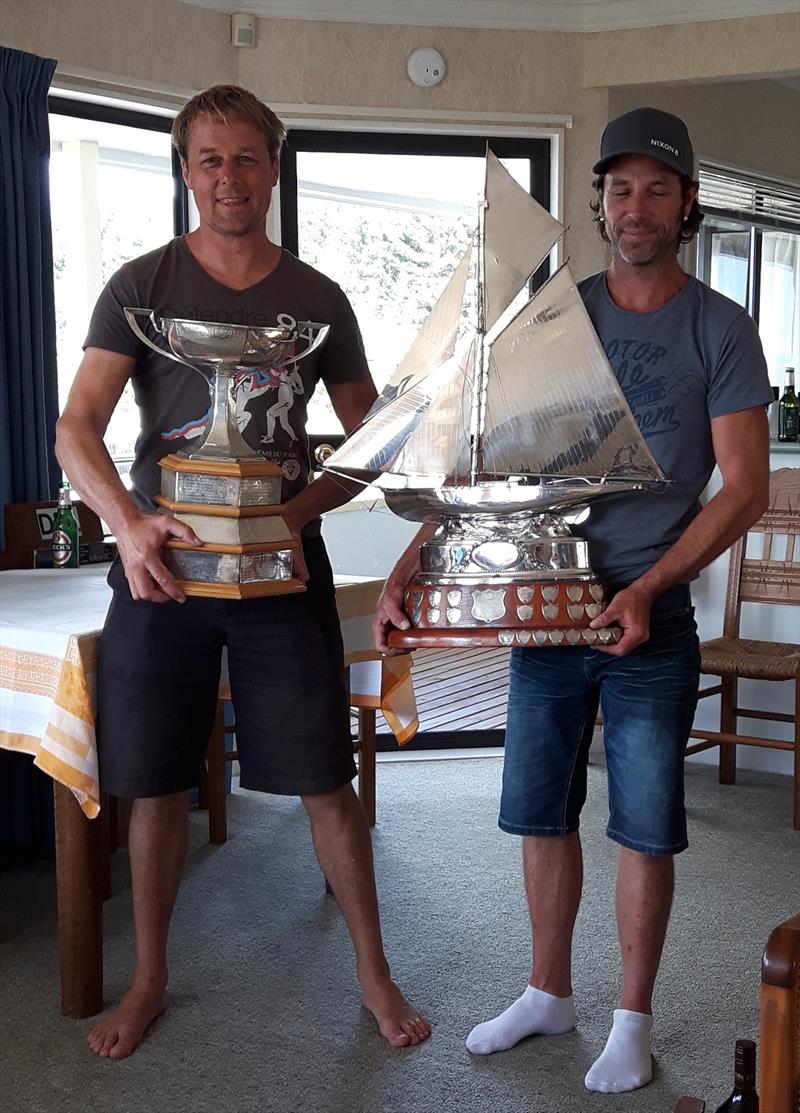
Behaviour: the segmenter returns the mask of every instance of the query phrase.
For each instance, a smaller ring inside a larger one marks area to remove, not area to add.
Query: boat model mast
[[[487,152],[485,198],[479,209],[477,254],[478,320],[466,352],[455,354],[472,246],[467,251],[411,347],[363,423],[326,462],[327,470],[383,487],[390,510],[420,522],[447,515],[484,513],[494,501],[503,513],[563,508],[585,503],[601,495],[639,488],[664,478],[640,432],[589,319],[567,264],[562,265],[509,322],[499,321],[563,234],[563,226],[519,185],[491,152]]]

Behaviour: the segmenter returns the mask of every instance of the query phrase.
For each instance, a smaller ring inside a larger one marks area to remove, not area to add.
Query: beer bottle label
[[[64,567],[69,563],[72,552],[72,541],[68,534],[62,530],[57,529],[53,531],[52,540],[52,546],[53,562],[56,567]]]

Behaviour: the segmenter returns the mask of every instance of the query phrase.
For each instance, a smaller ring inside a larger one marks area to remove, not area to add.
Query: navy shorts
[[[114,594],[100,642],[98,665],[98,747],[102,790],[118,796],[147,797],[176,793],[196,785],[215,716],[223,645],[227,651],[242,787],[286,795],[319,794],[337,789],[355,776],[343,651],[331,569],[321,537],[303,541],[310,577],[306,593],[241,600],[189,597],[184,604],[133,601],[121,562],[115,561],[108,578]]]
[[[684,752],[695,712],[699,682],[699,646],[688,585],[675,585],[655,601],[651,615],[649,640],[621,659],[592,648],[528,648],[512,650],[502,792],[499,825],[505,831],[524,836],[561,836],[577,830],[586,795],[588,754],[598,708],[602,708],[609,797],[608,836],[625,847],[652,855],[676,854],[688,846],[684,800]]]

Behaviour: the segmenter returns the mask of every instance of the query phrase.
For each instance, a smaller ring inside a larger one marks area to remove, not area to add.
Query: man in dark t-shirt
[[[332,575],[320,534],[320,513],[348,501],[354,490],[327,476],[312,483],[305,423],[307,402],[321,381],[348,433],[362,420],[376,396],[351,306],[338,286],[268,240],[265,226],[285,131],[277,117],[252,94],[236,86],[215,86],[191,99],[175,120],[172,137],[200,215],[199,229],[123,266],[104,288],[92,317],[82,362],[57,430],[57,457],[84,500],[110,524],[121,554],[108,575],[114,593],[100,645],[98,668],[98,733],[101,785],[107,793],[133,798],[130,839],[136,958],[132,984],[117,1008],[92,1028],[88,1043],[100,1057],[124,1058],[135,1049],[148,1027],[166,1006],[168,930],[186,851],[189,790],[196,782],[213,723],[223,646],[227,646],[242,786],[266,792],[300,795],[310,817],[315,850],[353,938],[363,1005],[373,1013],[385,1038],[396,1048],[421,1042],[431,1033],[428,1022],[405,998],[391,978],[382,945],[368,826],[350,782],[355,775],[341,642]],[[303,547],[294,572],[307,574],[306,593],[237,600],[185,597],[160,558],[163,544],[171,538],[197,545],[192,529],[168,515],[154,512],[161,456],[190,447],[210,419],[206,379],[144,346],[131,331],[123,313],[125,306],[153,309],[156,315],[257,326],[294,325],[303,320],[331,326],[324,343],[303,361],[242,375],[236,385],[237,418],[244,440],[284,470],[282,517]],[[128,494],[103,444],[103,433],[125,385],[130,379],[142,418]]]

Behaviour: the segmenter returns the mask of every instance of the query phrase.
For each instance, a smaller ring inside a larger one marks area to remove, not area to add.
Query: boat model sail
[[[527,617],[530,584],[539,584],[539,604],[546,618],[562,605],[550,598],[555,580],[574,593],[562,600],[564,613],[550,619],[553,644],[560,644],[576,617],[567,615],[570,598],[576,611],[576,582],[592,583],[578,625],[585,627],[602,606],[602,589],[590,572],[586,543],[572,533],[562,515],[576,513],[597,498],[663,484],[666,479],[649,450],[611,368],[566,263],[515,312],[512,305],[563,234],[565,228],[518,184],[491,151],[487,151],[484,203],[480,206],[477,234],[477,323],[459,337],[473,248],[469,247],[410,348],[361,425],[326,462],[326,471],[383,487],[388,508],[405,519],[441,523],[435,538],[423,546],[421,574],[405,602],[414,627],[447,627],[449,636],[469,623],[471,644],[506,644],[528,644],[515,633],[508,642],[512,604]],[[505,600],[502,615],[484,596],[512,584],[518,594]],[[579,636],[579,644],[592,644],[594,630]],[[424,644],[454,644],[451,638],[428,639]],[[401,644],[418,645],[416,629]],[[544,621],[538,610],[532,622]]]

